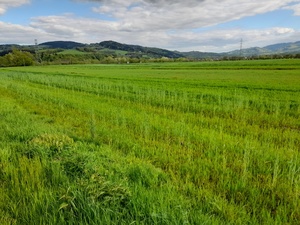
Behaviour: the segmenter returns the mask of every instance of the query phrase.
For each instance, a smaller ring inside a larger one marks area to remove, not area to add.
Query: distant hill
[[[177,58],[184,57],[184,55],[176,52],[163,49],[150,47],[145,47],[137,45],[133,45],[123,44],[113,41],[104,41],[94,45],[99,45],[100,47],[112,50],[116,50],[127,51],[129,55],[134,53],[135,54],[141,56],[156,57],[154,58],[160,57]]]
[[[215,58],[219,58],[223,57],[223,54],[210,52],[203,52],[195,51],[191,51],[189,52],[182,52],[180,53],[184,55],[184,57],[185,57],[193,59],[198,59]]]
[[[117,56],[131,58],[143,58],[147,59],[154,58],[160,58],[164,57],[177,59],[178,58],[201,59],[221,59],[224,57],[237,57],[241,56],[246,57],[269,55],[299,54],[300,54],[300,41],[292,43],[282,43],[266,46],[261,48],[259,47],[255,47],[239,50],[221,53],[193,51],[187,52],[172,51],[159,48],[125,44],[113,41],[105,41],[98,43],[86,44],[70,41],[52,41],[39,44],[38,49],[48,49],[54,52],[63,51],[62,54],[71,54],[76,52],[76,54],[98,54],[97,57]],[[10,44],[12,45],[0,45],[0,56],[4,55],[12,51],[13,48],[34,53],[36,49],[34,45],[26,46]],[[73,50],[75,51],[68,51]]]
[[[241,50],[237,50],[225,53],[223,54],[230,56],[237,56],[241,54],[243,56],[255,56],[266,55],[285,54],[299,54],[300,52],[300,41],[296,42],[290,43],[282,43],[271,45],[266,46],[261,48],[257,47],[248,48],[246,49],[242,49],[242,52],[239,51]]]
[[[300,53],[300,41],[292,43],[283,43],[271,45],[264,47],[264,49],[266,49],[272,52],[281,53]]]
[[[163,49],[157,48],[141,47],[143,46],[122,44],[117,42],[111,41],[105,41],[98,44],[97,45],[101,47],[112,50],[119,50],[126,51],[130,53],[135,53],[141,55],[145,54],[151,57],[159,57],[178,58],[182,57],[196,59],[217,58],[221,58],[227,56],[240,56],[242,52],[242,56],[259,56],[263,55],[286,54],[293,54],[300,53],[300,42],[288,43],[283,43],[272,45],[267,46],[262,48],[258,47],[255,47],[244,49],[243,48],[241,53],[239,50],[221,53],[207,52],[193,51],[187,52],[171,51]]]
[[[51,42],[47,42],[39,44],[39,46],[47,47],[50,48],[54,48],[52,49],[56,48],[67,49],[71,49],[79,47],[82,47],[86,45],[81,43],[70,41],[53,41]]]

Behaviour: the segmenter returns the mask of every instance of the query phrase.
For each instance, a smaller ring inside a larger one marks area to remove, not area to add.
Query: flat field
[[[265,60],[256,61],[177,63],[113,65],[81,65],[5,68],[0,69],[0,224],[179,224],[299,224],[300,218],[300,60]]]

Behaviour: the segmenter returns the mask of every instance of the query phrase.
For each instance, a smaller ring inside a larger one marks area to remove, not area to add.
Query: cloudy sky
[[[300,0],[0,0],[0,44],[34,44],[34,39],[37,39],[39,43],[56,40],[68,40],[86,43],[95,43],[107,40],[114,40],[122,43],[164,48],[172,50],[187,51],[193,50],[202,51],[222,52],[239,49],[241,38],[243,42],[243,47],[261,47],[275,43],[300,41]]]

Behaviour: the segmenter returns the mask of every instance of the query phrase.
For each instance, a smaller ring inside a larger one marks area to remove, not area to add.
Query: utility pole
[[[40,62],[38,51],[38,40],[36,39],[34,39],[35,45],[35,54],[36,62]]]
[[[240,42],[240,57],[242,57],[242,53],[243,45],[243,39],[241,39]]]

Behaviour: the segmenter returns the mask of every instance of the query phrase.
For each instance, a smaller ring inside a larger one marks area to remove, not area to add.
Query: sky
[[[259,47],[279,43],[300,41],[300,0],[55,0],[0,0],[0,44],[12,44],[33,45],[36,38],[39,43],[50,41],[73,41],[83,43],[98,43],[102,41],[112,40],[117,42],[182,51],[223,52],[239,49],[242,41],[242,48]]]

